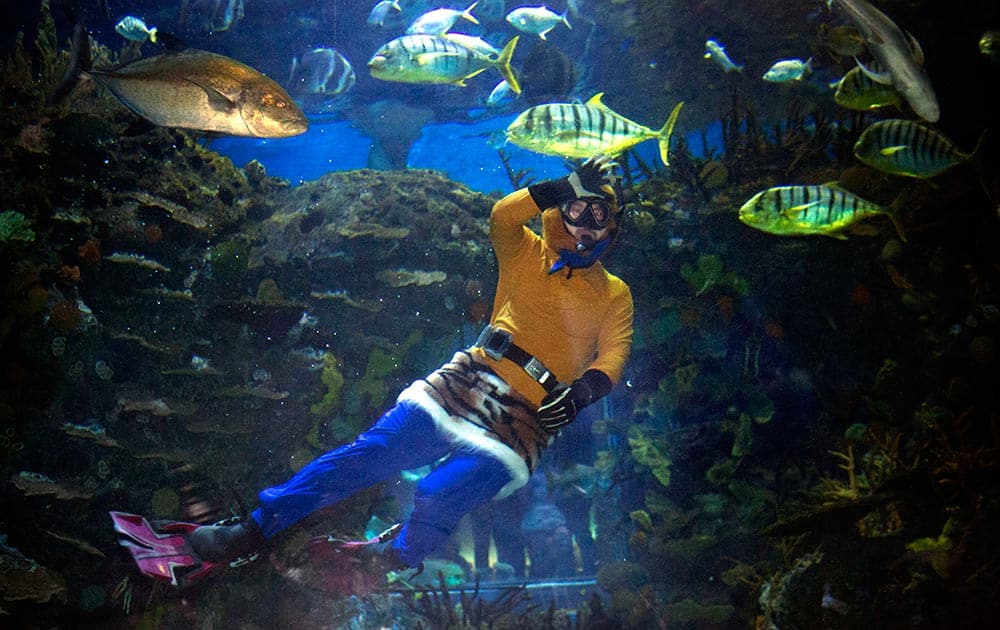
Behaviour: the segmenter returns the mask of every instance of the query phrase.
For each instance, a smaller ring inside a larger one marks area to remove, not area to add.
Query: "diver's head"
[[[569,200],[559,206],[565,229],[572,235],[576,242],[576,249],[581,252],[593,249],[596,244],[604,240],[612,238],[617,232],[621,212],[619,204],[621,187],[619,181],[614,179],[615,185],[606,184],[601,187],[602,196],[586,197]]]

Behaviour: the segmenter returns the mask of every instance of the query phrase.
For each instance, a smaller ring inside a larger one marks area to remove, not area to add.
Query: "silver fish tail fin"
[[[510,62],[519,37],[515,36],[507,43],[498,56],[495,64],[500,74],[508,83],[512,91],[516,94],[521,94],[521,87],[510,65]]]
[[[460,17],[474,24],[480,24],[479,20],[474,16],[472,15],[471,11],[475,8],[478,3],[478,0],[474,2],[463,11],[460,15]]]
[[[80,82],[83,75],[91,69],[91,55],[89,34],[82,24],[77,23],[74,27],[71,43],[70,62],[64,75],[48,100],[48,106],[54,106],[64,101]]]
[[[672,132],[677,120],[680,111],[684,103],[682,100],[675,107],[672,111],[668,119],[663,126],[656,134],[659,140],[659,149],[661,160],[665,166],[669,166],[668,156],[669,150],[669,143]]]
[[[904,243],[908,242],[903,227],[901,217],[903,195],[901,194],[894,199],[889,206],[885,207],[885,213],[889,218],[893,224],[901,241]]]

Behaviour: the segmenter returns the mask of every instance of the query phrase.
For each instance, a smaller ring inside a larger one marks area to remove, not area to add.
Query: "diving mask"
[[[569,201],[563,204],[560,209],[564,220],[569,224],[575,227],[583,227],[595,230],[601,230],[607,227],[612,217],[613,209],[611,203],[604,199],[598,198],[587,198]]]

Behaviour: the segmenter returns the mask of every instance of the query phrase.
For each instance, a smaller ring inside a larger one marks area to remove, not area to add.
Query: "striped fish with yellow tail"
[[[914,121],[902,119],[890,119],[876,122],[865,129],[855,144],[853,150],[855,156],[862,162],[878,170],[886,173],[923,179],[933,177],[961,163],[969,161],[977,162],[985,134],[981,135],[978,144],[971,153],[964,153],[947,137],[930,127]]]
[[[886,215],[891,219],[902,240],[906,241],[899,219],[899,214],[896,202],[889,206],[884,206],[868,201],[834,184],[802,185],[773,187],[757,193],[740,208],[739,219],[746,225],[771,234],[787,236],[822,235],[846,240],[845,232],[857,223],[877,215]]]
[[[517,146],[543,154],[582,159],[595,155],[616,155],[646,140],[656,138],[659,142],[659,154],[664,165],[668,165],[669,140],[683,102],[678,103],[661,129],[657,131],[630,120],[612,110],[602,103],[603,93],[598,93],[584,104],[574,103],[553,103],[534,106],[521,113],[506,129],[506,139]]]
[[[520,86],[510,66],[510,61],[518,40],[517,36],[513,37],[496,56],[487,55],[477,48],[464,45],[466,42],[435,35],[403,35],[381,46],[367,64],[372,77],[388,81],[421,84],[452,84],[465,87],[466,80],[479,74],[491,67],[495,68],[508,83],[516,94],[520,93]]]

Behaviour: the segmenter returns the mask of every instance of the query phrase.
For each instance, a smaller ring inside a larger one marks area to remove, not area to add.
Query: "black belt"
[[[509,359],[518,365],[549,393],[558,385],[558,380],[554,374],[545,367],[543,363],[520,347],[513,343],[512,333],[487,325],[483,330],[474,344],[474,347],[482,348],[486,355],[496,360],[503,358]]]

